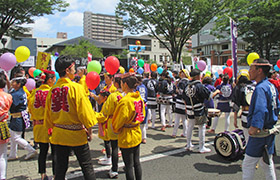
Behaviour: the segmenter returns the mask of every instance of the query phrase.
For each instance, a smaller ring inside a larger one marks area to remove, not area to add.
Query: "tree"
[[[238,37],[241,37],[245,41],[249,43],[248,51],[256,51],[262,58],[270,59],[271,53],[272,48],[279,47],[280,37],[280,30],[279,32],[280,24],[280,1],[272,0],[263,1],[255,0],[237,0],[231,2],[227,8],[229,10],[225,12],[226,16],[224,15],[218,16],[216,22],[216,26],[214,30],[214,33],[218,34],[223,31],[227,30],[229,32],[229,17],[230,17],[237,22]]]
[[[114,56],[118,58],[119,59],[127,59],[127,54],[129,54],[129,50],[123,49],[121,53],[119,54],[115,54],[111,55]]]
[[[0,0],[0,39],[5,35],[15,38],[19,36],[23,35],[24,32],[28,31],[28,28],[21,27],[21,25],[26,24],[34,23],[34,17],[38,17],[52,14],[56,11],[62,12],[66,10],[66,7],[70,5],[63,0]]]
[[[102,50],[89,42],[90,41],[84,40],[80,40],[78,44],[71,45],[67,45],[64,50],[59,54],[64,55],[68,55],[77,58],[87,58],[88,56],[88,52],[90,52],[91,53],[93,58],[103,58]]]
[[[226,1],[214,0],[147,0],[120,0],[116,8],[116,17],[124,17],[123,21],[118,22],[133,34],[137,34],[142,32],[146,32],[157,39],[167,48],[171,55],[173,61],[180,61],[182,50],[186,42],[192,35],[196,33],[213,18],[216,14],[222,10]]]

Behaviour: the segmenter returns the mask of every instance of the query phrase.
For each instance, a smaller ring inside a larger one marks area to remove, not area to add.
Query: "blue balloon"
[[[217,78],[219,78],[219,76],[218,72],[215,72],[216,79]]]
[[[166,71],[169,73],[169,77],[172,78],[173,78],[172,72],[170,70]]]
[[[143,74],[144,70],[142,67],[139,67],[137,71],[139,74]]]
[[[224,70],[226,67],[227,66],[223,66],[222,69]]]
[[[276,64],[274,67],[275,72],[276,71],[279,71],[280,70]]]
[[[157,71],[160,75],[163,71],[163,68],[162,67],[158,67],[157,70]]]

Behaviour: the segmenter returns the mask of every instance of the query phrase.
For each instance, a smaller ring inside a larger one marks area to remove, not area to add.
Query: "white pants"
[[[140,124],[140,128],[142,132],[142,140],[147,138],[146,131],[148,128],[148,119],[145,124]]]
[[[17,158],[17,150],[19,144],[22,148],[23,148],[29,152],[32,152],[36,150],[26,141],[26,140],[21,137],[22,132],[20,132],[14,131],[10,129],[11,136],[10,141],[11,146],[10,149],[9,157],[15,158],[16,156]]]
[[[152,128],[155,128],[156,112],[156,109],[148,109],[148,120],[152,119]]]
[[[229,131],[230,119],[230,112],[225,112],[225,131]],[[213,123],[213,127],[211,128],[215,130],[217,126],[219,118],[220,117],[215,117]]]
[[[167,114],[169,121],[169,125],[172,125],[172,105],[167,105],[161,104],[160,107],[161,118],[161,122],[162,126],[164,126],[165,128],[166,124],[166,118],[165,118]]]
[[[172,135],[174,135],[174,137],[177,133],[178,128],[180,123],[180,120],[182,120],[183,126],[183,133],[181,133],[185,136],[187,136],[187,123],[186,116],[185,114],[181,114],[175,113],[175,122],[173,131]]]
[[[244,158],[242,166],[243,176],[243,180],[252,180],[254,179],[254,175],[257,163],[258,163],[261,158],[260,165],[264,170],[266,176],[266,180],[276,180],[276,177],[274,165],[272,157],[272,155],[269,155],[269,157],[270,165],[267,165],[267,164],[263,162],[263,158],[261,157],[252,157],[246,154],[245,153],[245,158]]]
[[[249,129],[247,128],[243,128],[243,134],[245,138],[246,144],[247,145],[249,138],[249,131],[248,133]]]
[[[205,144],[205,138],[206,124],[202,124],[204,125],[198,125],[199,131],[199,150],[203,149]],[[191,146],[191,142],[192,132],[193,129],[195,124],[195,120],[194,119],[190,119],[188,120],[187,131],[187,146]]]
[[[5,144],[0,144],[0,179],[3,180],[1,179],[6,179],[7,162],[7,144],[9,143],[3,143]]]

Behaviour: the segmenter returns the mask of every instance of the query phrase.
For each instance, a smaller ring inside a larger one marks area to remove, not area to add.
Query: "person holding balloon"
[[[52,162],[52,169],[54,177],[55,175],[55,168],[54,149],[54,145],[50,143],[49,136],[50,135],[51,135],[49,130],[44,126],[43,125],[44,121],[45,103],[47,95],[52,86],[55,84],[56,80],[55,71],[43,70],[44,76],[44,80],[42,85],[31,93],[28,104],[28,108],[31,115],[31,119],[33,120],[33,129],[34,141],[39,144],[40,149],[39,153],[38,164],[38,170],[41,175],[41,179],[44,180],[48,180],[48,176],[46,174],[46,161],[49,147],[49,143],[51,146]]]
[[[0,142],[0,178],[1,180],[6,179],[7,163],[7,148],[10,136],[10,134],[7,123],[9,116],[8,112],[12,104],[12,96],[4,91],[3,88],[5,88],[8,79],[4,72],[2,72],[4,71],[0,72],[0,96],[1,108],[0,112],[1,116],[0,127],[0,133],[1,137]]]
[[[219,94],[217,106],[217,110],[218,109],[225,113],[225,131],[229,131],[230,119],[231,106],[230,105],[232,97],[233,88],[231,84],[229,84],[229,76],[228,74],[224,74],[223,77],[223,83],[215,88],[220,91]],[[208,129],[208,133],[210,133],[214,134],[218,123],[219,117],[216,116],[214,119],[212,128],[209,131]]]
[[[48,129],[53,127],[52,135],[50,139],[51,144],[55,144],[55,156],[57,159],[55,169],[55,179],[60,180],[64,180],[68,168],[69,154],[71,150],[73,150],[80,164],[85,180],[92,180],[96,179],[93,167],[88,141],[92,141],[92,127],[97,123],[96,114],[92,107],[84,89],[81,85],[72,81],[75,75],[75,64],[73,59],[68,56],[59,56],[55,63],[55,68],[61,78],[56,83],[50,90],[46,98],[44,118],[44,126]]]

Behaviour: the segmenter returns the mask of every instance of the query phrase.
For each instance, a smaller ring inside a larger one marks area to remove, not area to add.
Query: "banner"
[[[51,54],[43,52],[38,52],[36,65],[36,69],[47,69],[48,65],[51,55]]]
[[[236,81],[237,75],[237,26],[236,22],[233,21],[231,17],[230,20],[231,34],[232,52],[233,68],[233,80]]]
[[[88,53],[88,62],[91,62],[92,60],[92,55],[89,51]]]

